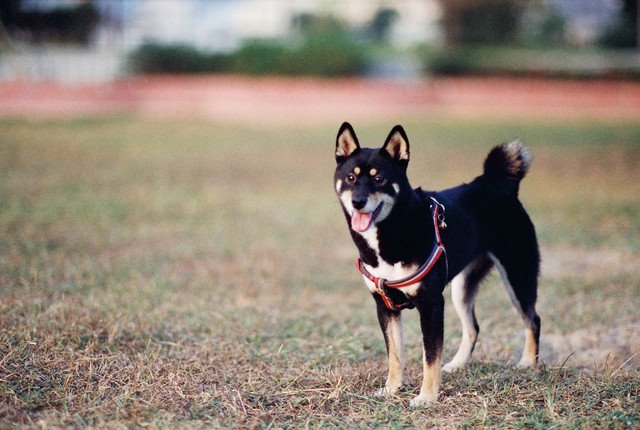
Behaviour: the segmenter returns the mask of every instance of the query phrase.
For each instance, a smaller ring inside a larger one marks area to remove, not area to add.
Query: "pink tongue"
[[[356,211],[352,216],[351,221],[351,225],[354,230],[359,232],[363,232],[367,230],[371,223],[372,217],[372,213],[361,213]]]

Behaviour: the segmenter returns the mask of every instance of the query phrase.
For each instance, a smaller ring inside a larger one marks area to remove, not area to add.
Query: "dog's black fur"
[[[375,276],[387,278],[390,273],[412,274],[426,260],[434,245],[434,229],[430,209],[430,196],[436,199],[445,207],[446,227],[441,233],[448,260],[448,276],[445,280],[442,258],[417,288],[387,289],[388,294],[395,303],[409,302],[419,310],[423,338],[425,374],[420,394],[411,404],[415,406],[435,400],[438,391],[440,361],[443,339],[444,301],[442,294],[445,286],[459,273],[459,280],[454,283],[456,291],[454,301],[463,325],[463,340],[457,355],[444,369],[452,371],[466,364],[479,333],[473,305],[478,285],[494,264],[498,267],[514,302],[526,325],[527,342],[520,366],[531,367],[537,364],[540,321],[535,309],[539,260],[539,253],[534,226],[518,198],[520,180],[525,176],[530,160],[528,150],[518,141],[497,146],[490,151],[484,163],[484,173],[469,183],[441,191],[425,191],[411,188],[406,173],[409,160],[409,141],[402,126],[394,126],[381,149],[361,148],[352,126],[345,122],[339,130],[336,142],[336,162],[334,184],[348,222],[351,235],[366,268]],[[389,310],[368,282],[368,286],[376,302],[379,320],[389,353],[390,368],[386,386],[378,394],[392,394],[402,383],[401,323],[398,311]]]

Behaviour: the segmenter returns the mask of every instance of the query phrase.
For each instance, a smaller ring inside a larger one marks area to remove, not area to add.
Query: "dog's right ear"
[[[360,146],[357,138],[352,126],[348,122],[344,122],[339,129],[336,140],[336,148],[335,152],[336,162],[339,164],[345,161],[345,160],[356,152],[360,150]]]

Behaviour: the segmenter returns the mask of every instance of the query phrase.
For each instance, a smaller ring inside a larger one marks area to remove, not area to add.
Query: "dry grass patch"
[[[601,124],[457,123],[441,120],[408,124],[415,154],[410,171],[416,185],[442,187],[472,178],[489,146],[508,135],[528,139],[536,156],[530,176],[523,182],[522,196],[539,229],[544,260],[540,295],[543,365],[540,370],[519,372],[512,369],[522,344],[520,322],[496,276],[490,278],[479,295],[478,315],[482,331],[472,366],[460,373],[445,375],[439,402],[423,410],[407,409],[421,376],[418,318],[409,312],[406,331],[409,385],[395,397],[383,401],[369,396],[384,382],[385,352],[372,303],[353,266],[355,255],[331,187],[334,129],[243,127],[197,122],[158,122],[128,118],[51,122],[4,122],[0,130],[0,427],[128,427],[345,428],[468,427],[519,428],[528,427],[632,428],[640,423],[637,305],[640,293],[635,263],[640,260],[637,144],[640,128],[637,124]],[[461,332],[452,308],[447,305],[445,358],[453,355]],[[385,134],[375,126],[361,129],[364,143]]]

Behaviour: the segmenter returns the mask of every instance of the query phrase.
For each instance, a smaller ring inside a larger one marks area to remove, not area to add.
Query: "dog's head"
[[[345,212],[350,220],[350,226],[354,231],[363,232],[383,221],[391,212],[398,199],[411,190],[406,174],[409,158],[409,143],[404,129],[398,125],[392,129],[381,149],[361,148],[355,133],[351,125],[346,122],[341,126],[337,135],[335,155],[337,163],[334,178],[335,189]]]

